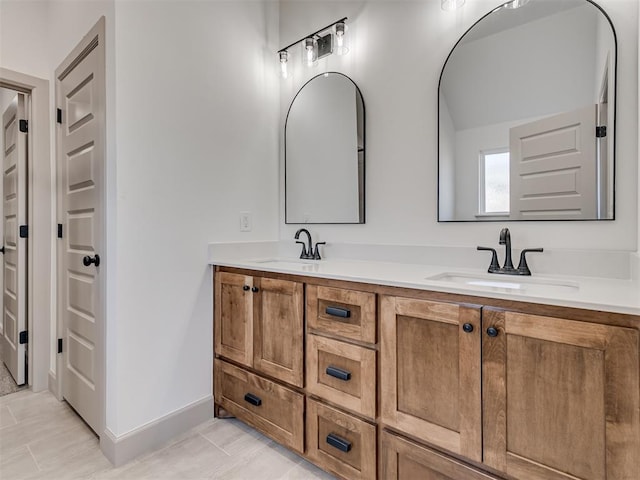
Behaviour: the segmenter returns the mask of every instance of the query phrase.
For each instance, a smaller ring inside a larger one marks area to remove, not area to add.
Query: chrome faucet
[[[478,246],[476,250],[484,250],[492,252],[492,257],[488,272],[491,273],[515,275],[523,275],[530,276],[531,272],[526,261],[526,253],[533,252],[543,252],[543,248],[539,248],[523,249],[520,255],[520,259],[518,267],[514,269],[512,261],[511,240],[510,233],[508,228],[504,228],[500,231],[499,242],[500,245],[505,245],[505,261],[502,268],[500,267],[496,250],[492,248]]]

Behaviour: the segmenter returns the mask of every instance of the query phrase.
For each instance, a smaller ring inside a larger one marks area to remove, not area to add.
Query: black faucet
[[[312,238],[310,233],[307,229],[301,228],[295,234],[295,239],[298,240],[301,233],[306,233],[308,240],[308,250],[303,241],[296,241],[296,243],[302,244],[302,251],[299,259],[313,259],[313,247]]]
[[[513,267],[512,259],[511,242],[510,233],[508,228],[503,228],[500,233],[499,240],[499,245],[505,245],[505,259],[504,266],[501,268],[498,261],[496,249],[478,246],[476,250],[484,250],[492,252],[492,257],[488,272],[491,273],[515,275],[523,275],[530,276],[531,272],[526,261],[526,253],[531,252],[543,252],[543,248],[522,249],[519,264],[517,268]]]
[[[500,273],[510,274],[514,274],[515,268],[513,267],[512,258],[511,242],[510,233],[508,228],[504,228],[500,231],[499,240],[499,245],[505,245],[505,261]]]
[[[319,249],[319,245],[325,245],[327,242],[317,242],[314,250],[311,234],[307,229],[301,228],[295,234],[296,243],[302,244],[302,250],[299,258],[302,259],[321,260]],[[298,240],[301,233],[306,233],[308,240],[308,249],[304,242]]]

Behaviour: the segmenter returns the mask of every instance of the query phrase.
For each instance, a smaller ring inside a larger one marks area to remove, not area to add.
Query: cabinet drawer
[[[381,478],[388,480],[458,480],[462,479],[469,480],[499,480],[499,478],[482,472],[432,450],[393,434],[383,431],[381,435]]]
[[[354,479],[376,479],[376,427],[363,421],[313,400],[308,400],[307,409],[307,439],[308,457],[322,468],[345,478]]]
[[[375,294],[345,289],[307,285],[307,320],[309,328],[319,331],[340,336],[359,341],[370,343],[376,343],[376,303]]]
[[[312,335],[307,335],[307,391],[349,409],[373,419],[376,415],[376,351],[328,338]]]
[[[304,449],[304,396],[287,388],[253,374],[220,360],[215,361],[215,401],[230,413],[261,431],[273,439],[302,453]]]

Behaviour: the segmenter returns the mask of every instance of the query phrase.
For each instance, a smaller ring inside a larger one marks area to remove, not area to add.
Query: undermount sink
[[[263,265],[277,268],[288,269],[293,269],[297,270],[310,271],[317,270],[318,266],[318,261],[310,261],[291,259],[287,259],[269,258],[271,259],[256,260],[255,262]]]
[[[579,285],[577,282],[537,277],[502,276],[496,275],[469,274],[456,272],[446,272],[425,278],[428,280],[464,285],[472,287],[486,287],[503,290],[527,292],[546,291],[551,290],[555,292],[562,291],[566,293],[579,291]]]

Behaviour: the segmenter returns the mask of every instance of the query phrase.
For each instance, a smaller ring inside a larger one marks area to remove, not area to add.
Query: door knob
[[[84,266],[89,266],[93,263],[97,268],[100,264],[100,257],[97,253],[94,257],[88,256],[88,255],[83,257],[83,262]]]
[[[473,332],[474,328],[472,324],[468,323],[464,323],[466,324],[463,324],[463,331],[467,333],[469,333]]]
[[[243,291],[247,291],[251,288],[247,285],[244,285],[243,287]]]

